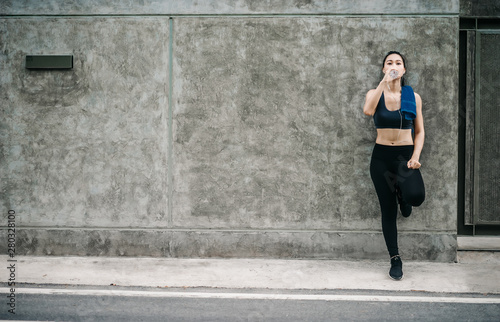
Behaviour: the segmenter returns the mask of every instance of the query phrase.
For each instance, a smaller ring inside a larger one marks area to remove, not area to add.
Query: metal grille
[[[478,91],[476,106],[476,140],[474,184],[474,218],[475,224],[500,224],[500,218],[500,32],[482,32],[477,36],[476,64],[477,62],[476,87]]]

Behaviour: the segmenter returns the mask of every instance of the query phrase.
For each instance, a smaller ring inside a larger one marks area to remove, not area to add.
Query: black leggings
[[[378,197],[382,214],[382,229],[387,248],[391,257],[399,254],[396,222],[398,205],[395,190],[395,185],[397,184],[401,192],[403,200],[407,203],[413,206],[417,206],[421,205],[425,198],[425,189],[422,177],[418,169],[408,169],[407,164],[413,152],[413,146],[388,146],[376,144],[373,151],[370,166],[370,172]]]

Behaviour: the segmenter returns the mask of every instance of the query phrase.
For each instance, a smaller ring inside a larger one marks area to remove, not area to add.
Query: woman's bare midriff
[[[386,129],[377,129],[377,136],[376,143],[378,144],[390,146],[398,146],[413,145],[413,140],[412,136],[411,129],[401,129],[403,130],[397,129],[388,128]],[[399,133],[399,138],[398,136]]]

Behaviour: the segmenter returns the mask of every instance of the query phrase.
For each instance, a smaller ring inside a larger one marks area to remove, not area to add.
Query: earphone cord
[[[400,117],[400,127],[397,138],[397,142],[399,142],[399,138],[402,127],[402,119],[401,108],[397,111],[399,111]]]

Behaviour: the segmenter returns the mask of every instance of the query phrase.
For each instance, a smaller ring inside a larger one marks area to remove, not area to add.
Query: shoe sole
[[[404,276],[405,275],[402,276],[400,276],[402,277],[398,279],[393,277],[389,274],[388,274],[391,279],[395,281],[399,281],[403,280]]]

